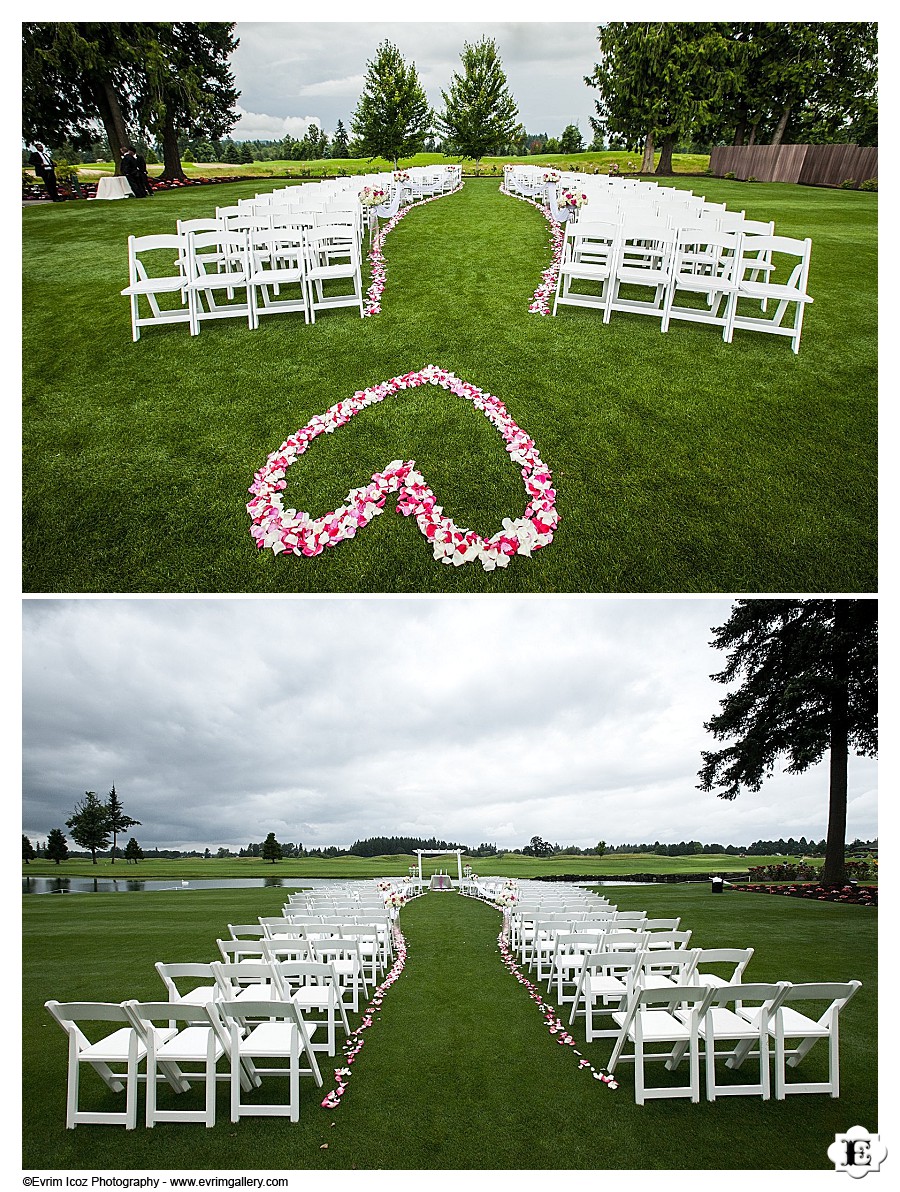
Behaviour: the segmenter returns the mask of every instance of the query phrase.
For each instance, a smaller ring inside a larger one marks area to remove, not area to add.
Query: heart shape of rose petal
[[[501,400],[431,364],[418,371],[407,373],[361,391],[329,408],[287,439],[255,475],[247,508],[252,521],[251,533],[260,549],[311,557],[350,538],[382,512],[388,494],[397,493],[397,513],[414,516],[422,535],[431,543],[435,560],[457,566],[478,560],[486,570],[507,567],[510,558],[518,554],[528,557],[551,542],[558,521],[552,477],[529,436],[513,421]],[[315,519],[308,513],[284,508],[281,495],[286,486],[286,471],[320,434],[333,432],[359,412],[393,394],[427,384],[438,386],[471,402],[501,433],[512,461],[519,465],[528,501],[522,517],[502,519],[501,528],[489,539],[457,526],[443,510],[414,461],[393,461],[364,487],[351,490],[341,507]]]

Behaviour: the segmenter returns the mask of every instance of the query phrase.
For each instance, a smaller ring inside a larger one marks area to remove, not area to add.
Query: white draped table
[[[99,180],[95,199],[106,199],[110,200],[129,197],[133,197],[133,192],[126,177],[122,176],[114,176],[110,177],[103,177]]]

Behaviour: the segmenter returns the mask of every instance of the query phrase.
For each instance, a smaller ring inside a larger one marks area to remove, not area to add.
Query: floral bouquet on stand
[[[561,177],[560,172],[554,169],[551,169],[544,172],[543,177],[543,182],[546,184],[555,184],[559,182]]]
[[[394,181],[402,183],[408,182],[410,179],[409,173],[405,171],[396,171],[393,175]]]
[[[367,215],[367,219],[370,242],[378,232],[378,222],[377,207],[387,201],[388,195],[384,188],[367,184],[358,194],[359,200]]]
[[[570,219],[576,219],[582,206],[588,202],[588,196],[584,193],[580,191],[570,190],[564,190],[561,194],[559,202],[559,207],[566,210]]]

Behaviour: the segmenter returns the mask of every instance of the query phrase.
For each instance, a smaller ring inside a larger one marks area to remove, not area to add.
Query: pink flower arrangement
[[[350,538],[383,511],[388,494],[397,493],[396,512],[415,518],[418,528],[432,547],[434,560],[457,566],[478,560],[486,571],[506,567],[514,555],[530,556],[551,542],[559,519],[551,473],[541,459],[533,440],[517,425],[499,399],[431,364],[419,371],[398,376],[337,403],[289,437],[266,461],[249,489],[254,498],[246,506],[252,522],[251,533],[259,549],[311,557]],[[468,401],[487,418],[503,436],[511,461],[519,466],[528,500],[522,517],[502,519],[502,528],[486,539],[469,529],[461,529],[449,518],[413,461],[394,460],[363,487],[351,490],[342,506],[316,519],[297,509],[284,509],[282,495],[288,470],[319,435],[332,433],[359,412],[391,395],[427,384],[435,385]]]

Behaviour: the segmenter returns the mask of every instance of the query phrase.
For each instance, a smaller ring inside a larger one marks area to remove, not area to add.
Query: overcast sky
[[[238,106],[241,118],[230,135],[237,140],[255,139],[276,140],[287,134],[300,138],[312,120],[331,135],[339,118],[347,129],[363,88],[367,63],[376,57],[377,47],[385,38],[397,46],[408,63],[413,61],[432,108],[442,109],[441,90],[448,90],[453,72],[462,70],[460,56],[465,41],[476,43],[483,35],[495,40],[521,121],[529,132],[542,132],[558,137],[568,123],[577,124],[588,144],[593,136],[588,117],[595,113],[593,92],[583,81],[597,61],[597,23],[491,22],[481,23],[344,21],[332,23],[237,23],[236,34],[241,42],[231,61],[240,95]],[[452,11],[444,4],[429,8],[431,13]],[[385,16],[385,9],[378,7],[377,15]]]
[[[395,833],[520,849],[535,834],[562,845],[694,839],[746,845],[758,838],[825,836],[827,767],[796,777],[778,774],[759,791],[729,802],[695,789],[701,750],[714,744],[702,730],[726,689],[708,678],[726,659],[710,646],[711,628],[727,621],[732,602],[723,598],[553,598],[25,600],[23,634],[23,832],[35,841],[63,824],[87,789],[104,796],[114,783],[143,847],[239,848],[274,831],[278,839],[316,847]],[[876,763],[859,759],[851,763],[848,838],[876,835]]]

